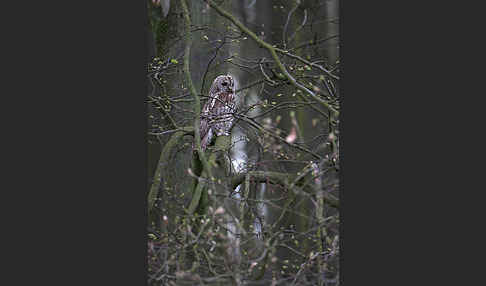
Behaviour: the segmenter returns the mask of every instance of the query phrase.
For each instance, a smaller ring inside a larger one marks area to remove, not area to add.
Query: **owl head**
[[[236,86],[234,78],[230,75],[220,75],[214,80],[212,85],[210,91],[211,94],[215,94],[224,91],[224,92],[235,93],[235,88]]]

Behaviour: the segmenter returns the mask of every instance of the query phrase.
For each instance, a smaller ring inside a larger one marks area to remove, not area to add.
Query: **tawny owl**
[[[225,135],[228,136],[234,120],[233,114],[236,110],[235,79],[230,75],[220,75],[214,80],[209,93],[209,99],[204,106],[201,112],[200,125],[201,146],[204,151],[208,145],[209,145],[215,136],[221,136]]]

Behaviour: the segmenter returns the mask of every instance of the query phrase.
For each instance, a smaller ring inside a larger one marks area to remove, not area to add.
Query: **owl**
[[[213,82],[209,94],[209,99],[204,106],[201,112],[200,123],[200,128],[201,146],[204,151],[208,145],[209,145],[215,136],[230,136],[230,130],[233,124],[234,119],[233,114],[236,110],[236,99],[235,88],[236,86],[234,78],[230,75],[219,75]]]

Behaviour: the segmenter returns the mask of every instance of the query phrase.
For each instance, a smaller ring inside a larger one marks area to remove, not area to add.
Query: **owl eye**
[[[227,82],[223,82],[222,85],[223,86],[227,86],[229,84]]]

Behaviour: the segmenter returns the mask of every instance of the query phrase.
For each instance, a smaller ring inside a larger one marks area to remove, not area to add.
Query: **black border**
[[[467,160],[477,156],[465,138],[478,132],[469,129],[475,122],[468,119],[482,112],[470,111],[475,104],[463,98],[468,95],[475,97],[483,88],[479,86],[475,91],[470,90],[471,78],[477,71],[467,68],[464,63],[477,63],[479,58],[466,43],[476,37],[474,27],[484,27],[473,21],[481,16],[473,16],[479,8],[445,3],[398,1],[341,1],[341,97],[342,115],[340,127],[341,161],[341,274],[347,285],[465,285],[473,278],[467,255],[476,252],[470,243],[477,235],[466,234],[470,228],[458,218],[469,221],[475,217],[470,211],[483,208],[470,205],[475,198],[465,193],[471,176],[465,177]],[[456,247],[469,249],[456,251]]]
[[[2,199],[5,223],[2,230],[5,249],[2,254],[8,265],[2,272],[2,285],[146,285],[146,194],[147,190],[146,111],[145,101],[147,90],[146,81],[147,55],[146,32],[147,21],[146,1],[86,1],[70,3],[20,2],[2,10],[14,16],[12,21],[3,25],[9,32],[4,34],[5,60],[2,64],[6,71],[2,86],[2,106],[13,113],[2,121],[10,127],[3,129],[5,155],[2,159],[7,168],[2,180],[6,198]]]

